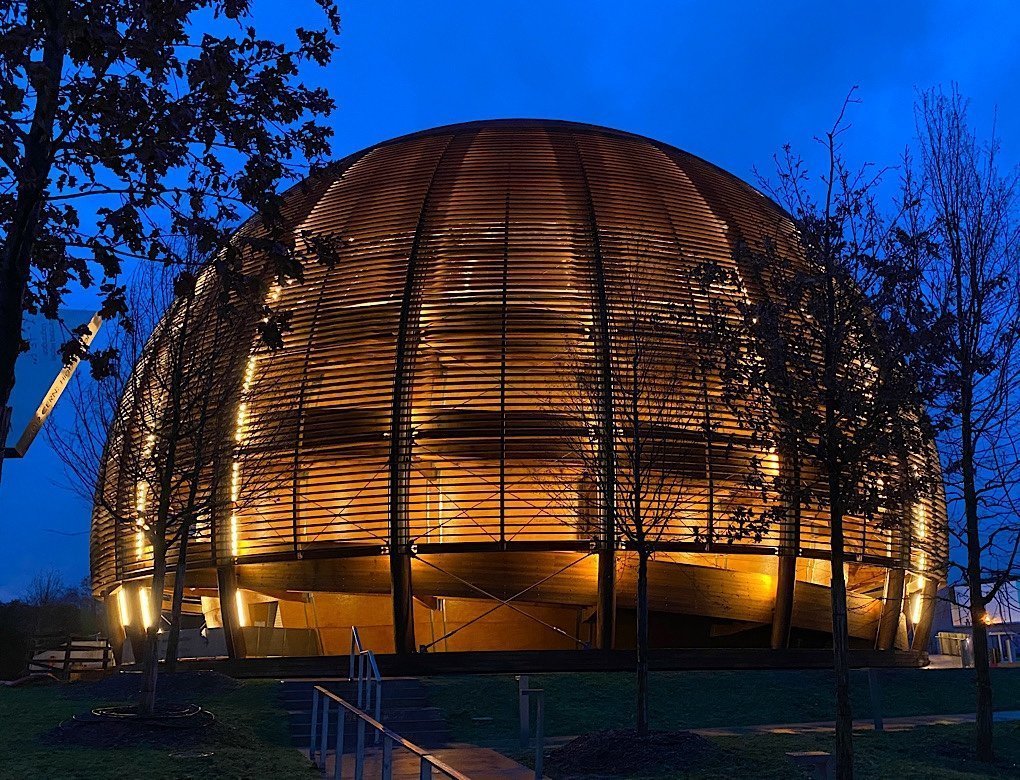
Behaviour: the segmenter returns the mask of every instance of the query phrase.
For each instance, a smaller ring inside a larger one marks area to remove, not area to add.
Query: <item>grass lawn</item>
[[[690,728],[833,720],[832,672],[810,671],[660,672],[651,674],[651,719],[654,728],[668,730]],[[566,736],[633,725],[634,675],[629,673],[532,674],[530,684],[545,690],[547,736]],[[517,732],[516,682],[512,675],[439,677],[425,679],[433,704],[446,711],[455,739],[485,744]],[[931,714],[956,714],[974,712],[973,671],[964,669],[928,670],[881,670],[880,675],[885,717]],[[1020,709],[1020,669],[1001,669],[992,671],[995,709]],[[854,717],[870,718],[871,710],[866,673],[852,673]],[[472,718],[492,718],[490,722],[478,723]]]
[[[832,720],[832,674],[825,671],[653,672],[651,682],[651,715],[653,728],[660,730]],[[992,768],[971,760],[972,725],[926,727],[902,732],[855,734],[858,776],[872,778],[941,778],[1020,777],[1020,723],[996,724],[997,762]],[[547,736],[565,736],[633,726],[634,679],[631,673],[532,674],[530,684],[545,690]],[[531,760],[516,747],[517,720],[516,683],[512,675],[429,678],[426,682],[433,703],[447,712],[454,739],[499,748],[521,761]],[[687,775],[664,770],[648,777],[761,778],[798,777],[785,754],[791,751],[832,750],[832,734],[806,734],[711,738],[716,750]],[[961,670],[884,670],[880,673],[885,717],[928,714],[959,714],[973,711],[973,671]],[[1020,670],[992,670],[996,709],[1020,709]],[[854,717],[867,718],[872,714],[866,673],[852,673]],[[472,718],[492,718],[481,723]]]
[[[249,681],[231,691],[199,698],[195,701],[214,713],[218,719],[207,731],[201,750],[213,752],[209,757],[171,757],[174,749],[138,746],[101,749],[52,744],[45,736],[63,720],[101,704],[112,703],[80,695],[79,684],[18,689],[0,688],[0,778],[81,778],[85,780],[151,778],[311,778],[318,777],[311,764],[290,745],[286,716],[276,704],[276,683],[271,681]]]
[[[982,764],[970,758],[972,729],[967,726],[930,726],[902,732],[864,733],[855,735],[855,777],[880,780],[932,779],[963,780],[967,778],[1015,778],[1020,776],[1020,723],[997,724],[997,761],[992,765]],[[725,778],[802,778],[785,754],[790,751],[831,750],[831,735],[757,735],[744,737],[711,738],[715,748],[711,756],[699,762],[684,774],[668,770],[633,776],[649,778],[711,778],[721,780]],[[546,772],[552,778],[564,777],[552,769]]]

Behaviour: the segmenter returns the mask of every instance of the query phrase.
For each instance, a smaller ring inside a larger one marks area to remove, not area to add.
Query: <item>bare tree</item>
[[[568,345],[572,352],[564,361],[564,375],[570,377],[564,398],[566,451],[560,461],[557,479],[564,469],[572,478],[561,480],[558,501],[569,506],[576,519],[578,533],[600,544],[616,544],[619,539],[637,556],[636,603],[637,692],[636,723],[639,736],[648,734],[649,613],[648,564],[667,542],[705,543],[712,534],[731,541],[758,533],[769,521],[760,510],[769,502],[726,502],[710,487],[713,440],[707,388],[714,358],[703,323],[705,316],[689,297],[676,301],[674,293],[664,297],[662,290],[690,290],[691,280],[676,270],[677,256],[662,264],[637,252],[608,273],[608,367],[600,359],[602,335],[591,332],[591,345]],[[725,507],[716,518],[712,516],[717,506]],[[612,539],[600,539],[611,528]]]
[[[256,328],[237,306],[218,306],[220,288],[211,265],[192,255],[187,260],[177,259],[165,269],[147,269],[131,289],[138,328],[116,331],[118,362],[112,376],[99,382],[80,381],[74,399],[75,422],[71,430],[58,434],[57,449],[84,492],[95,502],[95,511],[111,518],[121,537],[132,541],[119,550],[139,573],[151,569],[140,711],[150,713],[154,705],[158,658],[157,650],[167,576],[173,576],[167,657],[168,667],[176,662],[186,565],[191,545],[214,545],[213,519],[235,516],[242,502],[255,501],[274,485],[271,471],[261,467],[259,451],[243,451],[247,396],[254,392],[256,353],[237,348],[254,340]],[[236,467],[243,454],[245,468]]]
[[[1017,218],[1020,172],[1000,170],[999,142],[994,133],[983,143],[970,126],[967,102],[954,87],[948,94],[938,88],[921,94],[915,108],[920,150],[918,175],[905,180],[905,200],[911,204],[914,218],[926,228],[929,244],[926,293],[943,326],[932,335],[930,359],[937,369],[936,407],[941,416],[939,443],[945,467],[952,533],[965,553],[965,560],[952,564],[965,586],[973,636],[976,679],[976,752],[979,760],[993,759],[992,693],[987,642],[988,606],[1017,575],[1020,521],[1014,499],[1020,479],[1018,395],[1020,391],[1020,222]]]
[[[914,277],[905,271],[903,230],[898,216],[891,221],[883,217],[874,199],[880,172],[849,168],[840,152],[852,91],[833,127],[819,139],[828,161],[818,197],[804,162],[787,147],[777,159],[777,184],[761,183],[791,213],[792,221],[780,220],[755,243],[748,239],[737,250],[732,271],[710,264],[703,271],[708,283],[723,279],[745,291],[739,299],[740,318],[716,317],[723,339],[731,344],[723,374],[725,393],[735,413],[759,444],[777,455],[775,487],[782,496],[786,524],[798,530],[807,511],[828,518],[836,716],[836,765],[839,778],[853,776],[852,723],[849,683],[849,628],[845,566],[850,548],[860,555],[869,533],[891,547],[894,536],[902,541],[911,529],[900,527],[917,501],[940,490],[931,476],[931,452],[913,355],[917,313],[905,306],[905,289]]]
[[[36,574],[32,579],[26,589],[23,600],[28,604],[35,606],[45,606],[70,600],[76,595],[73,588],[68,587],[61,574],[53,568]]]

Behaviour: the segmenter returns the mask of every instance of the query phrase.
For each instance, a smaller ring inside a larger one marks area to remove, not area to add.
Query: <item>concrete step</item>
[[[437,731],[420,731],[408,735],[400,734],[406,739],[422,748],[431,749],[447,745],[450,741],[450,735],[448,731],[435,730]],[[345,730],[344,743],[344,753],[351,752],[356,749],[357,733]],[[301,735],[291,734],[292,744],[299,749],[307,749],[310,744],[309,734]],[[336,736],[334,730],[327,737],[327,745],[331,750],[335,745]],[[367,745],[372,744],[372,736],[371,732],[366,732],[365,737]]]
[[[430,706],[427,696],[401,697],[387,697],[383,695],[380,708],[383,713],[399,710],[406,710],[426,707]],[[280,698],[280,703],[287,712],[311,711],[312,705],[312,697],[310,693],[305,697]],[[370,706],[367,702],[360,708],[373,715],[377,708],[376,702],[372,701]],[[349,697],[338,694],[343,699],[354,706],[358,706],[356,696]],[[336,706],[331,703],[331,707]]]
[[[420,727],[435,728],[446,728],[446,720],[442,713],[436,708],[415,708],[384,713],[382,720],[383,725],[404,736],[404,731]],[[309,729],[311,725],[311,716],[309,712],[291,713],[290,720],[292,730]],[[345,724],[348,729],[356,728],[357,719],[350,716],[345,716]],[[331,715],[331,724],[336,722],[335,711]]]
[[[345,681],[325,681],[318,683],[311,681],[284,681],[281,687],[280,695],[282,699],[289,701],[311,700],[313,688],[317,685],[350,701],[356,699],[357,693],[357,684]],[[421,682],[415,679],[396,678],[394,679],[384,679],[381,684],[382,695],[384,702],[391,699],[423,699],[427,697],[425,689]]]
[[[467,776],[481,780],[532,780],[535,772],[490,749],[471,746],[459,747],[441,748],[431,752],[441,761]],[[418,780],[422,775],[418,758],[402,750],[394,749],[392,755],[392,775],[395,780]],[[362,774],[366,778],[380,777],[382,750],[374,747],[366,750]],[[342,777],[353,777],[355,773],[355,757],[345,751],[341,766]],[[335,756],[328,750],[325,759],[325,777],[332,777],[335,769]],[[439,772],[433,772],[432,777],[439,777]]]
[[[448,744],[451,735],[442,711],[430,705],[425,687],[418,678],[385,678],[382,683],[381,721],[384,725],[408,740],[423,747],[432,748]],[[283,680],[280,687],[279,698],[288,715],[292,742],[296,747],[307,748],[310,742],[311,714],[313,690],[318,685],[351,703],[357,700],[357,684],[345,679],[320,680]],[[346,717],[344,733],[345,752],[357,743],[357,718]],[[327,739],[328,746],[336,743],[336,709],[331,707],[332,716]],[[370,728],[365,735],[370,741],[372,737]]]
[[[421,726],[411,729],[405,729],[396,732],[405,739],[423,748],[430,748],[448,744],[450,739],[450,733],[445,724],[437,724],[436,728],[425,728]],[[297,729],[290,732],[291,741],[294,746],[301,748],[307,748],[311,742],[309,729],[306,725],[303,729]],[[344,732],[344,744],[346,750],[356,745],[357,735],[357,728],[345,727]],[[327,745],[331,746],[335,745],[336,735],[336,730],[334,726],[329,731],[327,738]],[[366,730],[365,739],[369,744],[373,740],[373,731]]]
[[[383,717],[383,725],[400,734],[406,736],[405,732],[420,728],[434,730],[447,727],[445,719],[441,714],[411,712],[403,713],[396,717]],[[311,726],[311,719],[309,715],[303,714],[291,718],[290,725],[292,732],[308,731]],[[345,727],[349,730],[355,729],[357,720],[348,716],[345,720]],[[335,716],[331,716],[331,722],[335,723]]]
[[[383,717],[383,725],[404,736],[404,732],[418,728],[426,728],[430,729],[446,728],[446,721],[441,714],[416,712],[407,712],[394,717]],[[291,731],[307,731],[311,725],[311,718],[306,714],[301,714],[290,719]],[[357,719],[345,717],[345,726],[348,730],[356,728]],[[335,722],[335,715],[331,715],[331,722]]]

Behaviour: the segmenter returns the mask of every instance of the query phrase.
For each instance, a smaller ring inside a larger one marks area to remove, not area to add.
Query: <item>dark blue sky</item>
[[[848,151],[852,158],[892,166],[913,133],[912,102],[916,89],[956,81],[971,100],[976,122],[989,129],[995,108],[1006,159],[1020,157],[1020,6],[1010,0],[966,4],[950,0],[863,2],[583,2],[341,2],[343,25],[339,57],[326,72],[308,74],[311,81],[328,85],[337,99],[335,155],[339,157],[380,140],[439,124],[493,117],[550,117],[602,124],[654,137],[697,154],[747,179],[755,165],[767,171],[771,154],[786,142],[810,152],[812,136],[830,125],[848,89],[857,83],[863,103],[854,109]],[[0,493],[0,601],[18,595],[38,570],[53,567],[75,582],[87,572],[89,506],[63,486],[62,466],[41,437],[25,461],[6,461]],[[311,0],[260,0],[255,7],[262,28],[318,24]]]

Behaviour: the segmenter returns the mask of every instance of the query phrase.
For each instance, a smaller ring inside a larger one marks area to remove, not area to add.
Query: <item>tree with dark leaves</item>
[[[325,67],[334,53],[340,18],[333,0],[314,0],[323,13],[322,29],[297,28],[275,38],[260,35],[248,0],[15,0],[0,9],[0,408],[5,407],[12,389],[24,311],[58,318],[61,301],[71,288],[96,289],[104,318],[121,317],[130,328],[130,314],[121,277],[125,263],[172,258],[172,242],[187,235],[203,256],[213,256],[227,296],[251,287],[240,258],[246,247],[265,252],[280,280],[301,277],[301,265],[291,246],[277,239],[279,183],[302,175],[327,154],[331,131],[319,121],[334,108],[326,89],[306,87],[300,76],[306,62]],[[111,348],[87,353],[76,329],[63,347],[63,358],[89,357],[95,375],[102,376],[116,359]],[[240,218],[257,215],[262,230],[231,236]],[[278,339],[278,317],[269,311],[264,335]]]

